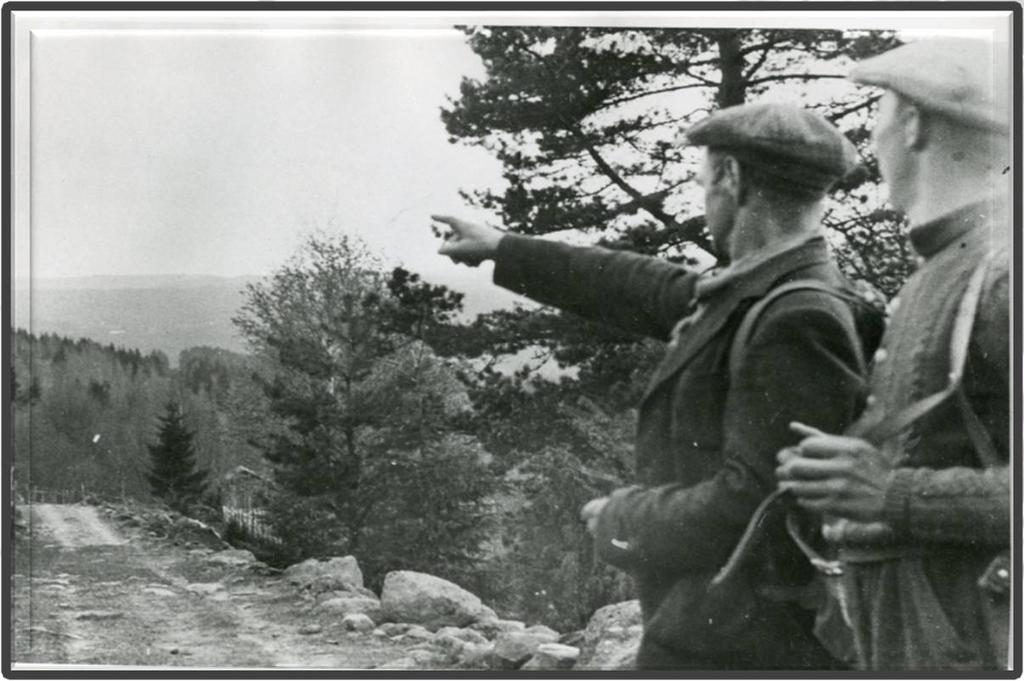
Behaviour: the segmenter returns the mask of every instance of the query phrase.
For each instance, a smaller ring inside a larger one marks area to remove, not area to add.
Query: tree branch
[[[834,123],[847,115],[870,107],[881,98],[880,93],[869,97],[864,101],[850,107],[829,114],[828,119]]]
[[[845,75],[833,74],[779,74],[756,79],[748,82],[747,87],[767,82],[787,80],[798,80],[833,79],[844,79]]]
[[[624,97],[610,101],[600,106],[595,110],[600,110],[608,108],[647,97],[675,91],[713,86],[717,86],[717,83],[703,79],[699,79],[700,82],[662,88]]]
[[[762,67],[766,61],[768,56],[772,50],[773,45],[763,50],[755,63],[743,73],[743,78],[748,79]],[[744,54],[743,50],[740,54]]]

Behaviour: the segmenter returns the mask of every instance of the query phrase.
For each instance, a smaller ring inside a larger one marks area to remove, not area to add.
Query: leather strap
[[[959,391],[961,387],[970,338],[991,256],[989,252],[980,262],[970,277],[956,314],[950,340],[950,365],[949,382],[944,389],[919,400],[892,416],[865,427],[856,424],[848,430],[847,435],[864,439],[878,445],[898,435]],[[969,435],[973,441],[972,426],[967,426]]]
[[[998,465],[998,455],[989,434],[967,401],[962,389],[963,372],[968,352],[969,343],[985,279],[992,256],[991,252],[985,255],[972,273],[958,308],[951,335],[949,384],[943,390],[921,399],[895,415],[864,428],[855,424],[845,434],[868,440],[878,445],[900,433],[953,395],[958,395],[964,417],[965,426],[983,466]],[[760,315],[772,301],[790,292],[798,290],[817,290],[846,298],[841,292],[819,281],[803,280],[787,283],[774,289],[752,306],[745,316],[734,338],[729,358],[731,378],[735,379],[742,356]],[[785,491],[775,490],[764,499],[756,509],[728,560],[711,581],[710,586],[721,584],[737,569],[758,542],[765,519],[774,506],[791,498]],[[841,565],[836,561],[826,560],[802,538],[794,518],[787,514],[786,524],[788,533],[813,566],[827,576],[841,575]],[[917,551],[914,546],[885,547],[886,553]]]

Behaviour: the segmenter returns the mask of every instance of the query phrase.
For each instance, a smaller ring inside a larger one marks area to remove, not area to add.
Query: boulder
[[[431,650],[414,650],[407,651],[406,655],[416,663],[417,668],[435,668],[439,666],[446,666],[446,661],[444,655]]]
[[[381,603],[384,619],[416,623],[435,631],[445,626],[463,627],[477,621],[481,615],[482,603],[478,597],[453,583],[431,575],[410,571],[396,571],[386,574],[381,595]]]
[[[205,559],[208,563],[230,567],[246,567],[256,562],[256,558],[250,551],[242,549],[232,549],[216,552]]]
[[[435,639],[444,635],[449,635],[464,642],[478,644],[486,644],[488,640],[484,635],[479,632],[469,628],[444,627],[435,633]]]
[[[492,639],[505,632],[525,630],[525,625],[522,621],[499,619],[485,619],[473,623],[470,628],[481,633],[487,638]]]
[[[538,633],[531,633],[525,631],[510,631],[499,634],[494,643],[494,648],[490,657],[490,665],[492,669],[501,670],[510,670],[517,669],[534,656],[539,646],[545,643],[552,643],[557,642],[558,634],[550,635],[542,632]]]
[[[494,647],[493,643],[487,642],[485,643],[467,643],[459,650],[455,663],[455,667],[480,670],[488,669],[490,657]]]
[[[432,632],[423,626],[417,624],[413,624],[406,629],[401,636],[403,641],[429,641],[433,636]]]
[[[525,633],[537,634],[549,637],[556,642],[560,638],[560,634],[553,629],[544,625],[534,625],[524,629]]]
[[[381,620],[381,609],[380,602],[377,598],[354,594],[347,594],[333,597],[318,604],[317,609],[344,617],[351,614],[363,614],[375,622]]]
[[[352,591],[363,588],[363,575],[354,556],[333,557],[325,561],[312,558],[297,564],[291,565],[284,571],[283,576],[291,583],[305,589],[309,588],[319,591],[344,590]]]
[[[599,609],[590,619],[584,633],[576,669],[628,669],[633,667],[642,634],[642,622],[639,601],[634,600],[609,605]]]
[[[412,625],[405,623],[388,622],[383,624],[378,628],[388,637],[395,637],[403,634],[410,629]]]
[[[445,663],[449,664],[457,662],[464,647],[469,644],[449,631],[442,630],[434,634],[431,640],[432,646],[439,652]]]
[[[580,652],[579,648],[556,643],[548,643],[539,645],[532,658],[522,666],[522,670],[560,670],[571,669],[578,659]]]
[[[341,622],[342,628],[347,631],[354,631],[364,633],[374,630],[374,622],[370,617],[363,613],[352,613],[344,616]]]

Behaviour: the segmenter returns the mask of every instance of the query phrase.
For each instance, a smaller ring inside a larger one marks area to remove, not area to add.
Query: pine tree
[[[183,511],[202,496],[206,489],[207,471],[197,470],[193,442],[194,433],[187,428],[179,405],[172,400],[166,407],[166,415],[159,417],[160,425],[157,445],[147,445],[151,459],[151,471],[147,476],[153,494],[165,500],[172,508]]]

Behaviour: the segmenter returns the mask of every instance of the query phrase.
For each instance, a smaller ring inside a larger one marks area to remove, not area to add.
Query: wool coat
[[[884,559],[874,560],[869,546],[844,545],[846,600],[856,636],[857,665],[869,669],[1006,669],[1005,640],[993,640],[1007,630],[1008,622],[990,622],[994,616],[1007,620],[1009,594],[980,587],[979,582],[996,555],[1008,549],[1010,542],[1011,489],[1009,471],[1010,407],[1008,225],[1005,208],[980,202],[911,230],[911,243],[924,261],[890,305],[890,322],[875,359],[870,384],[869,406],[858,425],[870,429],[871,424],[943,389],[949,381],[951,336],[955,317],[969,278],[986,252],[992,254],[968,348],[963,386],[967,401],[987,432],[999,460],[983,461],[969,435],[961,406],[953,399],[947,400],[899,436],[878,445],[897,469],[885,499],[884,520],[895,530],[899,546],[880,549]]]
[[[781,283],[813,278],[839,289],[847,285],[831,259],[824,239],[818,236],[769,258],[723,285],[703,286],[694,272],[661,259],[595,248],[581,248],[508,234],[498,245],[494,282],[543,303],[633,332],[664,340],[679,326],[640,403],[636,441],[637,486],[616,492],[598,517],[597,551],[607,561],[631,573],[637,582],[645,629],[638,660],[640,668],[823,668],[834,663],[810,633],[813,614],[793,603],[766,599],[760,588],[779,581],[791,584],[810,578],[808,565],[780,531],[771,532],[759,556],[730,593],[708,598],[707,583],[727,559],[756,507],[776,486],[776,453],[800,440],[788,427],[795,420],[831,432],[843,431],[861,410],[865,391],[865,364],[855,314],[844,300],[818,291],[796,291],[780,297],[765,309],[733,374],[729,356],[733,337],[749,306]]]

